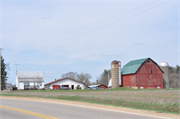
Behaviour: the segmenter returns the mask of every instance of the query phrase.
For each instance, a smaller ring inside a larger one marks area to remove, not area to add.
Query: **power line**
[[[98,22],[92,24],[78,29],[65,33],[54,37],[43,40],[37,42],[31,43],[31,46],[33,44],[34,44],[44,41],[50,40],[55,38],[69,34],[75,32],[89,27],[100,23],[108,20],[119,16],[127,13],[135,10],[148,5],[153,3],[159,0],[155,0],[151,2],[143,5],[130,10],[117,15],[111,17]],[[30,45],[30,44],[25,44],[27,45],[23,45],[23,46],[27,46]]]
[[[62,41],[62,42],[65,41],[70,40],[77,37],[84,35],[89,33],[103,28],[114,24],[129,18],[137,15],[152,9],[167,3],[168,2],[173,1],[171,0],[170,0],[166,2],[158,5],[154,7],[147,9],[143,11],[130,16],[119,20],[115,22],[109,24],[98,28],[90,31],[76,36]],[[58,42],[42,47],[41,48],[47,47],[58,43],[60,42]]]
[[[78,35],[74,37],[63,40],[59,42],[54,43],[46,46],[40,47],[42,48],[51,46],[58,43],[70,40],[74,38],[76,38],[89,33],[103,28],[114,24],[124,20],[132,17],[142,13],[150,10],[157,7],[165,4],[173,0],[169,0],[169,1],[163,3],[150,8],[143,11],[130,16],[119,20],[117,21],[106,25],[98,28],[85,33]],[[24,53],[37,50],[37,49],[28,51],[24,52],[20,52],[23,53]]]

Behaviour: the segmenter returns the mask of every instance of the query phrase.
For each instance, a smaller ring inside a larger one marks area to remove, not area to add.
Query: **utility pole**
[[[16,75],[17,73],[17,66],[21,64],[13,64],[16,65]]]

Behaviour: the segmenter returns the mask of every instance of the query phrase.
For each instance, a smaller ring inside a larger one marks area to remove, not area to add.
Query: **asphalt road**
[[[5,99],[1,99],[2,103],[0,105],[1,119],[154,119],[151,117],[144,116],[129,114],[116,112],[101,110],[97,109],[93,109],[75,106],[66,105],[62,104],[48,103],[43,102],[27,101],[23,100]]]

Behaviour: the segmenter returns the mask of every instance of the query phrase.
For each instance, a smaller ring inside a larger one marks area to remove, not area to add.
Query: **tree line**
[[[173,67],[169,66],[169,73],[170,83],[169,81],[170,85],[169,87],[174,88],[180,88],[180,66],[178,65],[175,66],[177,67]]]
[[[90,78],[91,80],[92,76],[90,74],[82,72],[78,74],[77,72],[68,72],[66,73],[61,75],[61,78],[69,78],[74,79],[81,82],[85,83],[86,86],[91,85]]]

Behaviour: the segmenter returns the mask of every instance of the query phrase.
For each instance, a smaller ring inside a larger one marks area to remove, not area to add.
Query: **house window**
[[[24,86],[30,86],[30,83],[28,82],[24,82]]]
[[[38,82],[37,85],[42,86],[42,82]]]

